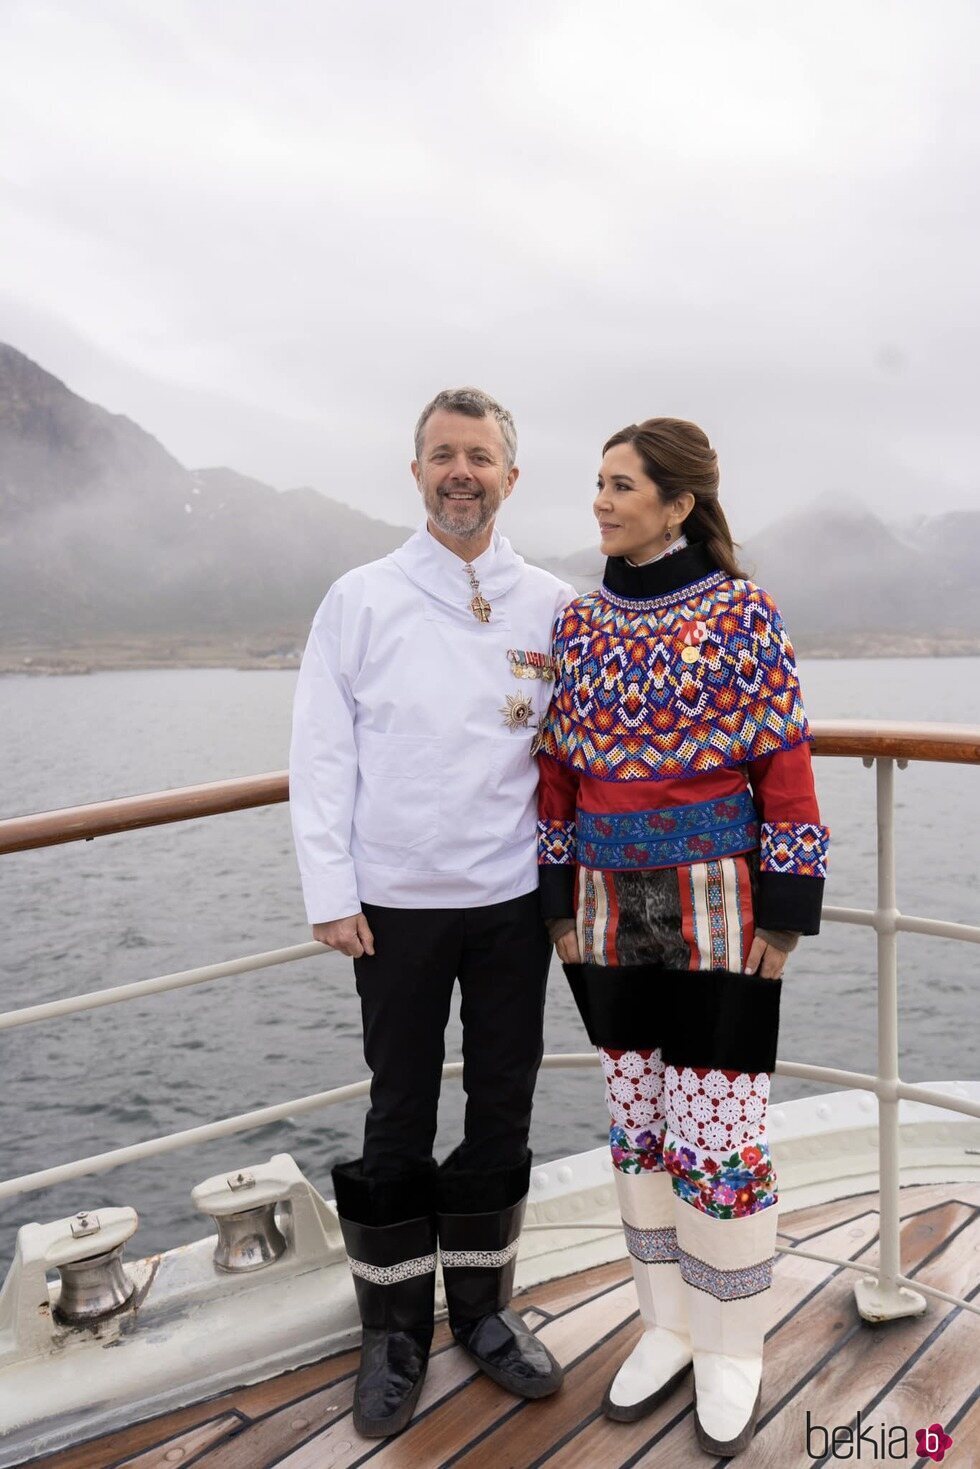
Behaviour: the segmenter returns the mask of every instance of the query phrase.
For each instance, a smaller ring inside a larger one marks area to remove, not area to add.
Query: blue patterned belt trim
[[[771,1288],[773,1258],[742,1268],[727,1270],[712,1266],[680,1249],[679,1260],[681,1275],[686,1283],[705,1292],[718,1300],[729,1301],[742,1299]]]
[[[582,866],[604,870],[649,869],[715,860],[758,847],[760,822],[751,796],[747,790],[736,795],[688,805],[621,813],[598,814],[580,809],[576,812],[578,860]]]
[[[631,1256],[644,1263],[668,1263],[677,1261],[679,1255],[677,1243],[676,1229],[672,1227],[663,1227],[648,1229],[639,1229],[624,1222],[623,1226],[628,1251]]]

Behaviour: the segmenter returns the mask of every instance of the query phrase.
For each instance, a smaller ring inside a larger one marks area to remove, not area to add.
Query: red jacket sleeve
[[[815,935],[819,929],[829,838],[828,829],[821,823],[813,779],[809,743],[803,743],[748,763],[747,770],[760,820],[760,875],[755,919],[758,927]]]
[[[547,918],[570,917],[574,912],[576,857],[576,810],[578,787],[578,774],[547,754],[541,753],[538,757],[539,776],[538,799],[538,848],[539,882],[543,916]]]

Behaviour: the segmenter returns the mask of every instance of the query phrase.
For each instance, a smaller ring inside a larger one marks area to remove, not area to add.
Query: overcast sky
[[[415,415],[439,387],[475,382],[502,399],[518,417],[522,478],[500,524],[533,551],[575,549],[593,540],[589,507],[602,439],[632,419],[668,413],[700,421],[721,453],[723,498],[737,536],[823,497],[828,511],[855,497],[892,520],[980,503],[977,389],[980,8],[966,0],[849,0],[804,4],[638,0],[333,3],[326,0],[4,0],[0,8],[3,227],[0,236],[0,334],[87,397],[136,419],[188,466],[226,464],[284,489],[304,482],[388,520],[414,524],[419,504],[407,472]]]

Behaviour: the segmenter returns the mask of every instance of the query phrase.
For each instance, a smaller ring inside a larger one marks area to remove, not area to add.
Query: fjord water
[[[358,1007],[350,961],[325,951],[321,957],[0,1034],[0,1177],[6,1178],[335,1086],[362,1076]],[[0,858],[0,1008],[14,1008],[307,940],[285,806],[279,806]],[[182,670],[0,678],[0,814],[9,815],[284,768],[295,673]],[[325,1193],[332,1163],[357,1155],[365,1102],[359,1101],[0,1204],[0,1267],[5,1268],[18,1224],[110,1204],[133,1204],[142,1222],[130,1255],[163,1249],[210,1232],[188,1199],[195,1182],[288,1151]],[[980,770],[923,763],[895,773],[898,904],[904,912],[976,924],[978,884],[973,843],[980,815]],[[827,924],[818,939],[804,940],[788,964],[782,1002],[780,1057],[862,1070],[875,1068],[875,948],[869,929]],[[980,723],[980,659],[804,662],[802,675],[809,717]],[[974,1038],[976,947],[908,934],[900,939],[901,1071],[910,1080],[950,1079],[978,1073]],[[827,903],[870,908],[875,900],[874,774],[858,761],[826,758],[815,763],[823,816],[833,832]],[[544,1072],[538,1088],[531,1144],[539,1161],[602,1144],[606,1127],[598,1072]],[[545,1045],[550,1052],[589,1049],[558,965],[553,965]],[[439,1149],[446,1152],[461,1134],[462,1092],[449,1084],[441,1111]],[[776,1078],[774,1100],[814,1094],[821,1088]],[[456,1016],[446,1039],[449,1060],[460,1055]]]

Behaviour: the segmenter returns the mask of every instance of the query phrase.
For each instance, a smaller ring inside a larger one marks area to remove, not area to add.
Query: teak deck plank
[[[631,1268],[626,1257],[568,1277],[558,1279],[523,1291],[515,1299],[517,1309],[523,1310],[525,1305],[534,1307],[549,1315],[557,1315],[589,1299],[601,1289],[623,1283],[631,1278]]]
[[[828,1426],[849,1424],[890,1380],[903,1374],[912,1358],[952,1308],[941,1302],[933,1302],[923,1317],[903,1319],[873,1328],[860,1321],[852,1299],[845,1304],[852,1322],[837,1350],[809,1374],[803,1376],[790,1398],[779,1403],[779,1411],[758,1429],[753,1447],[743,1457],[744,1469],[767,1469],[771,1466],[805,1461],[806,1413],[809,1409],[813,1421]],[[961,1295],[969,1289],[976,1260],[976,1241],[969,1236],[979,1227],[974,1223],[955,1236],[937,1258],[923,1266],[920,1273],[925,1282]],[[763,1412],[771,1412],[774,1405],[764,1385]],[[966,1214],[966,1205],[945,1206]],[[851,1282],[841,1282],[850,1296]],[[907,1268],[916,1271],[914,1256]]]
[[[778,1230],[780,1238],[789,1237],[800,1243],[812,1234],[825,1232],[848,1219],[867,1212],[876,1212],[878,1207],[878,1196],[876,1192],[867,1192],[838,1200],[812,1206],[784,1215],[781,1209]],[[903,1210],[905,1205],[905,1194],[914,1192],[910,1189],[903,1191]],[[942,1196],[948,1198],[948,1190]]]
[[[39,1469],[163,1469],[175,1462],[212,1469],[342,1469],[366,1462],[374,1469],[527,1469],[546,1462],[550,1469],[614,1469],[624,1466],[676,1469],[711,1463],[695,1445],[690,1379],[658,1411],[637,1425],[611,1424],[598,1413],[605,1385],[641,1330],[628,1260],[621,1260],[523,1291],[515,1304],[568,1370],[562,1392],[544,1402],[523,1403],[492,1384],[452,1341],[446,1322],[438,1324],[425,1388],[413,1424],[397,1440],[365,1440],[355,1434],[350,1413],[358,1352],[354,1350],[175,1411],[32,1462]],[[741,1469],[785,1469],[812,1461],[805,1448],[806,1409],[822,1426],[853,1424],[860,1409],[863,1425],[905,1426],[914,1452],[914,1428],[940,1421],[953,1436],[956,1463],[980,1463],[980,1399],[971,1399],[980,1349],[980,1323],[973,1314],[931,1298],[927,1315],[872,1328],[859,1320],[852,1292],[857,1274],[783,1250],[776,1262],[772,1303],[777,1323],[767,1341],[761,1425],[753,1445],[737,1460]],[[976,1286],[980,1228],[980,1184],[903,1187],[902,1270],[924,1282],[964,1298]],[[781,1244],[793,1240],[822,1253],[873,1260],[877,1251],[877,1194],[868,1193],[789,1214],[781,1223]]]
[[[861,1194],[793,1211],[781,1223],[789,1235],[800,1241],[815,1231],[822,1231],[854,1215],[870,1210],[876,1212],[878,1208],[878,1191],[870,1191]],[[980,1184],[959,1182],[939,1185],[905,1185],[901,1191],[901,1212],[903,1218],[954,1199],[980,1206]]]
[[[938,1421],[944,1428],[966,1407],[977,1386],[977,1365],[980,1360],[980,1319],[971,1313],[956,1309],[950,1312],[944,1320],[945,1328],[919,1357],[910,1364],[901,1378],[880,1401],[872,1402],[863,1416],[885,1424],[903,1426],[908,1430],[910,1445],[915,1445],[915,1429],[929,1426]],[[957,1432],[948,1428],[958,1453],[952,1463],[972,1464],[980,1460],[961,1453]]]
[[[258,1418],[283,1406],[329,1386],[343,1377],[356,1372],[360,1356],[359,1347],[291,1371],[271,1379],[224,1394],[216,1401],[235,1409],[250,1419]]]
[[[477,1440],[469,1450],[453,1461],[454,1469],[486,1469],[487,1464],[499,1469],[526,1469],[551,1451],[554,1444],[579,1425],[584,1415],[598,1410],[609,1377],[634,1344],[642,1329],[639,1320],[630,1319],[599,1340],[590,1350],[584,1341],[579,1343],[582,1353],[578,1362],[567,1374],[564,1388],[554,1396],[530,1406],[518,1403],[486,1438]]]
[[[34,1469],[109,1469],[125,1463],[135,1455],[190,1428],[221,1417],[232,1408],[222,1399],[214,1399],[168,1412],[44,1457],[28,1461]]]
[[[283,1406],[262,1418],[245,1425],[237,1435],[204,1453],[194,1463],[204,1469],[242,1469],[246,1464],[251,1469],[264,1469],[351,1410],[355,1380],[349,1376],[332,1385]]]
[[[214,1443],[238,1432],[243,1421],[237,1414],[228,1413],[190,1429],[183,1433],[168,1438],[148,1449],[122,1461],[118,1469],[172,1469],[178,1449],[180,1453],[175,1462],[189,1463],[195,1456]],[[240,1458],[237,1462],[240,1469],[243,1462]]]
[[[974,1391],[971,1401],[960,1419],[943,1425],[953,1440],[953,1448],[950,1452],[950,1469],[958,1461],[951,1458],[954,1451],[962,1465],[980,1465],[980,1387]]]

